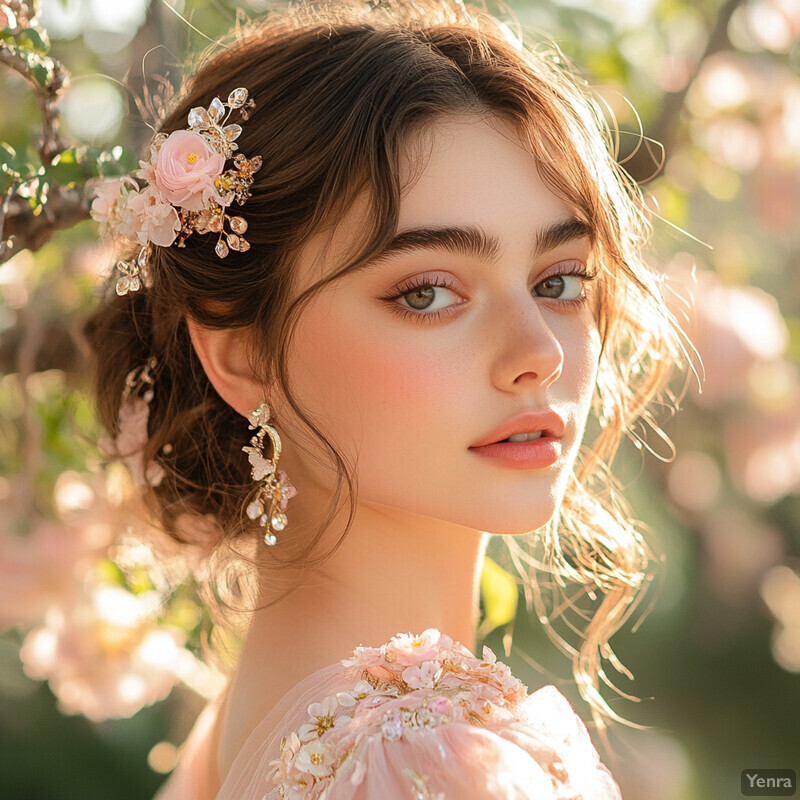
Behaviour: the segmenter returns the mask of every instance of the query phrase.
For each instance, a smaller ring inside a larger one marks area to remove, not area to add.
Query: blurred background
[[[667,276],[671,303],[704,360],[702,393],[692,379],[677,417],[659,417],[677,453],[651,435],[646,448],[625,444],[615,466],[636,513],[652,530],[651,542],[666,557],[642,626],[615,635],[614,650],[636,679],[613,678],[635,701],[605,691],[615,711],[642,728],[613,727],[603,754],[629,800],[729,800],[740,796],[740,772],[748,768],[800,768],[800,3],[794,0],[516,0],[508,4],[532,41],[552,39],[598,92],[619,129],[620,159],[643,186],[656,213],[653,263]],[[0,1],[0,155],[7,237],[0,269],[0,740],[0,795],[9,800],[121,800],[150,798],[175,762],[176,752],[203,703],[220,688],[220,675],[199,657],[209,638],[219,637],[186,577],[202,554],[158,559],[140,540],[147,532],[129,508],[130,487],[119,470],[101,471],[79,326],[112,259],[83,212],[68,216],[88,177],[126,172],[149,137],[153,108],[139,109],[133,101],[165,76],[177,82],[184,59],[243,19],[280,4],[262,0],[43,0],[34,19],[30,3]],[[555,682],[588,720],[590,716],[571,685],[570,663],[550,642],[500,570],[490,568],[484,580],[485,641],[500,655],[515,610],[510,666],[532,688]],[[44,123],[62,84],[60,132]],[[49,239],[50,208],[67,222]]]

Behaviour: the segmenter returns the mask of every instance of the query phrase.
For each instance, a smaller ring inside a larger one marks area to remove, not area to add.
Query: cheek
[[[340,313],[323,302],[318,302],[307,309],[295,337],[295,345],[290,359],[292,384],[298,401],[321,422],[339,446],[349,451],[352,446],[358,449],[362,460],[370,458],[372,449],[403,448],[411,435],[427,435],[424,426],[430,421],[441,421],[441,417],[431,411],[440,405],[447,407],[463,395],[463,376],[458,361],[440,348],[422,346],[422,337],[406,337],[390,326],[393,336],[386,335],[383,328]]]
[[[602,345],[600,334],[596,326],[591,326],[584,336],[581,355],[579,360],[580,364],[581,383],[582,393],[591,396],[597,376],[598,367]]]
[[[591,326],[584,329],[573,350],[571,357],[565,350],[565,358],[570,359],[571,364],[569,368],[571,373],[570,390],[578,408],[577,416],[581,432],[584,428],[590,411],[592,399],[594,395],[601,349],[602,345],[599,332],[595,326]]]

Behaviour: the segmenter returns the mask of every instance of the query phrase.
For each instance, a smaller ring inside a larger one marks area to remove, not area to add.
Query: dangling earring
[[[281,451],[281,440],[275,428],[269,425],[270,409],[266,403],[262,403],[258,408],[249,414],[249,429],[258,431],[250,440],[250,445],[241,449],[248,454],[253,480],[262,482],[255,499],[247,505],[246,514],[252,520],[258,520],[260,525],[265,529],[264,542],[270,546],[276,545],[277,540],[275,533],[285,529],[287,522],[285,511],[289,500],[296,495],[296,489],[288,480],[285,472],[276,470]],[[264,441],[268,436],[271,441],[273,452],[271,461],[264,454]]]

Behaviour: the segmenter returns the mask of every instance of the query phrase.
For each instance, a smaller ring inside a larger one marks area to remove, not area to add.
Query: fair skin
[[[290,379],[294,396],[354,468],[358,489],[355,517],[341,548],[288,598],[255,614],[217,731],[219,776],[224,776],[250,731],[298,680],[347,656],[356,644],[379,645],[398,632],[419,632],[434,626],[474,650],[479,578],[487,532],[518,535],[542,526],[557,512],[581,440],[596,377],[601,342],[589,303],[579,299],[592,288],[588,280],[568,274],[583,271],[591,261],[591,240],[571,209],[542,182],[535,163],[506,123],[466,113],[442,117],[421,138],[400,175],[405,180],[398,229],[464,227],[478,228],[495,241],[495,253],[458,252],[434,246],[395,252],[370,268],[347,274],[320,292],[304,310],[290,352]],[[335,475],[284,401],[274,393],[267,396],[284,446],[280,464],[299,491],[287,510],[290,525],[278,538],[287,551],[318,523],[329,502]],[[556,462],[537,469],[511,469],[477,456],[471,447],[519,412],[550,406],[566,422]],[[244,416],[265,399],[265,390],[250,370],[240,334],[203,329],[189,321],[191,338],[207,373],[220,395]],[[314,238],[300,255],[297,278],[298,291],[341,265],[356,243],[364,208],[358,200],[333,230]],[[337,539],[347,515],[338,515],[325,542]],[[272,575],[261,583],[265,598],[279,589]]]

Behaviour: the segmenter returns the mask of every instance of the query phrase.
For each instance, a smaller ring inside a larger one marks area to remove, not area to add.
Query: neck
[[[220,767],[224,774],[247,735],[293,685],[316,670],[348,657],[356,645],[379,646],[399,632],[421,633],[427,628],[437,628],[474,652],[478,607],[479,577],[488,536],[469,528],[360,503],[350,530],[337,551],[320,569],[305,576],[295,592],[254,614],[237,672],[230,688],[220,744]],[[278,593],[266,574],[262,580],[262,601],[267,602]]]

